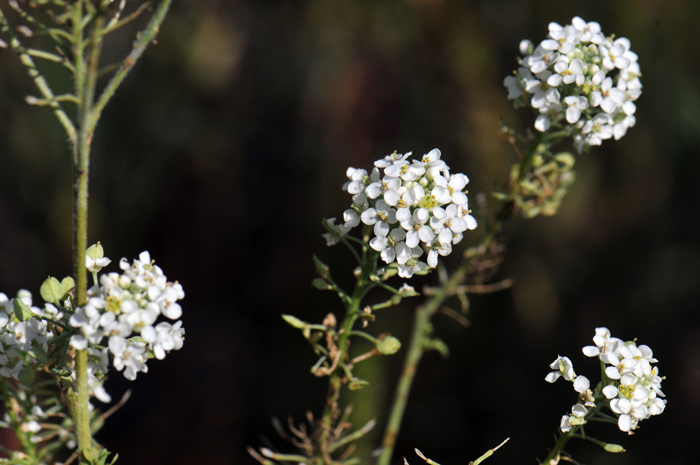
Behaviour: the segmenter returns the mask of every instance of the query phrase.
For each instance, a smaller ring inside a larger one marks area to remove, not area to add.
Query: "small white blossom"
[[[328,245],[334,245],[352,228],[361,224],[373,226],[374,235],[369,241],[369,247],[380,253],[380,257],[387,265],[396,262],[399,277],[409,278],[415,273],[437,265],[438,255],[446,256],[451,252],[452,246],[462,239],[464,231],[476,228],[477,224],[468,207],[468,200],[464,190],[469,182],[468,177],[462,174],[451,174],[438,149],[433,149],[419,160],[410,160],[410,152],[402,155],[395,153],[376,161],[370,174],[361,169],[349,168],[346,173],[348,180],[342,188],[354,196],[352,207],[344,212],[344,231],[331,220],[325,222],[326,227],[331,232],[324,234]],[[427,264],[420,260],[424,252],[428,252]],[[550,98],[558,99],[558,95],[550,94]],[[545,101],[548,95],[542,94]]]
[[[642,85],[639,78],[641,74],[636,54],[630,50],[630,41],[625,38],[604,37],[598,23],[585,21],[579,17],[573,17],[571,25],[562,26],[556,23],[550,23],[548,37],[536,46],[529,41],[521,41],[519,62],[521,66],[514,74],[506,77],[503,82],[508,91],[508,99],[515,100],[516,105],[526,105],[538,110],[534,126],[538,131],[544,132],[553,127],[559,129],[570,124],[570,134],[574,140],[574,147],[580,152],[593,145],[600,145],[602,141],[614,137],[619,140],[636,122],[634,115],[636,108],[634,102],[641,94]],[[610,119],[601,120],[597,117],[606,114]],[[563,105],[559,96],[564,96]]]
[[[596,329],[593,339],[595,346],[585,346],[582,350],[587,357],[597,357],[605,366],[605,377],[601,392],[609,402],[609,409],[618,416],[618,426],[620,430],[631,434],[637,427],[639,422],[664,411],[666,402],[661,386],[662,378],[658,374],[658,368],[651,365],[657,362],[651,349],[645,345],[638,346],[633,340],[625,342],[612,336],[607,328],[601,327]],[[559,371],[550,373],[547,377],[547,381],[552,382],[565,373],[569,373],[575,389],[584,398],[590,398],[590,382],[586,377],[573,375],[573,368],[566,357],[560,357],[550,366],[554,368],[559,367]],[[571,417],[564,415],[560,427],[563,432],[570,431],[575,422]],[[591,407],[596,405],[591,402]]]

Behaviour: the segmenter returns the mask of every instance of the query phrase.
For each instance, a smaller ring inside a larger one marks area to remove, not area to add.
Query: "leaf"
[[[14,298],[13,301],[14,311],[15,315],[19,321],[23,322],[29,320],[32,316],[32,311],[22,300],[18,298]]]
[[[349,389],[353,391],[362,389],[370,384],[368,383],[370,382],[356,378],[353,378],[350,382],[348,386]]]
[[[327,290],[331,289],[331,287],[327,282],[327,281],[322,278],[316,278],[312,281],[312,285],[316,288],[320,290]]]
[[[434,350],[440,353],[443,358],[446,359],[449,357],[449,349],[445,342],[438,338],[434,338],[426,343],[426,350]]]
[[[48,277],[42,284],[40,288],[40,292],[42,299],[46,302],[52,304],[60,301],[67,292],[65,292],[61,283],[57,279],[53,277]]]
[[[330,272],[329,267],[325,264],[314,254],[313,257],[315,268],[317,272],[324,280],[328,280],[330,277]]]
[[[18,377],[21,384],[27,386],[31,386],[36,378],[36,374],[35,370],[31,367],[24,367],[19,373]]]
[[[48,361],[48,357],[45,351],[40,347],[34,347],[31,351],[27,352],[33,357],[36,358],[39,363],[43,365],[44,364]]]

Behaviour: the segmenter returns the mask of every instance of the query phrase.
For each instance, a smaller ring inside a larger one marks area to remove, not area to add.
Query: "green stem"
[[[454,290],[463,280],[466,276],[469,263],[473,257],[465,257],[460,266],[435,292],[425,305],[417,308],[415,316],[413,329],[403,370],[395,392],[388,423],[386,427],[382,444],[382,451],[377,461],[377,465],[389,465],[393,452],[418,364],[425,352],[426,346],[430,339],[429,329],[431,317],[440,310],[446,298],[454,294]],[[512,202],[507,202],[497,214],[487,234],[481,242],[480,246],[487,249],[501,236],[504,224],[513,214]]]
[[[552,450],[548,455],[541,463],[545,465],[555,464],[559,462],[561,452],[568,441],[576,432],[580,428],[576,425],[571,431],[562,434]]]
[[[106,105],[131,69],[142,55],[149,44],[153,42],[168,11],[172,0],[161,0],[146,29],[140,33],[129,56],[123,62],[103,91],[93,108],[92,115],[92,123],[93,127],[97,124],[102,112]]]
[[[410,391],[418,364],[424,354],[426,345],[429,341],[430,335],[427,329],[431,318],[441,307],[444,300],[448,297],[450,290],[457,286],[466,274],[466,266],[460,266],[447,282],[442,285],[425,305],[417,308],[412,334],[402,373],[397,386],[388,423],[385,432],[382,445],[382,450],[376,465],[388,465],[391,459],[395,443],[401,424]]]
[[[348,355],[349,341],[355,323],[362,313],[360,309],[362,299],[371,283],[369,276],[375,269],[378,256],[377,252],[371,250],[367,258],[362,264],[362,268],[352,296],[352,300],[346,311],[337,342],[337,349],[340,362],[344,362]],[[338,411],[337,406],[342,385],[342,378],[344,371],[341,363],[338,363],[336,369],[330,374],[329,387],[323,413],[321,419],[322,432],[319,441],[320,446],[318,458],[324,463],[331,464],[328,460],[331,451],[329,441],[335,413]],[[367,248],[366,243],[362,249]]]
[[[101,33],[104,23],[104,11],[99,11],[87,24],[83,15],[83,2],[79,1],[74,5],[73,18],[74,35],[76,40],[75,48],[76,94],[79,100],[78,111],[78,145],[74,149],[73,159],[77,161],[74,167],[74,209],[75,213],[74,236],[74,271],[76,282],[76,305],[81,307],[87,304],[88,279],[85,258],[87,242],[88,187],[90,150],[93,133],[97,121],[93,116],[93,105],[102,45],[102,37]],[[75,410],[78,445],[81,463],[89,463],[93,460],[92,441],[89,413],[89,392],[87,383],[88,349],[77,351],[75,361],[76,378],[77,406]],[[90,27],[90,38],[84,42],[83,31],[84,26]],[[88,48],[87,57],[82,53]]]

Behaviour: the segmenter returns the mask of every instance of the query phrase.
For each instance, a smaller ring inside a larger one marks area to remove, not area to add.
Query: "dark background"
[[[550,20],[566,25],[574,15],[600,23],[605,33],[629,38],[642,66],[644,91],[638,102],[637,123],[621,141],[610,140],[577,160],[577,179],[557,216],[510,222],[503,277],[516,279],[514,289],[472,299],[468,329],[438,315],[435,330],[453,352],[448,361],[431,352],[420,365],[394,463],[404,454],[415,465],[414,446],[444,465],[467,463],[509,436],[512,440],[487,463],[534,463],[552,447],[560,418],[576,399],[569,384],[543,382],[557,353],[571,357],[578,372],[594,379],[599,368],[579,352],[600,325],[624,340],[635,338],[654,349],[669,401],[666,413],[643,422],[638,433],[628,437],[612,426],[591,425],[589,435],[626,446],[628,453],[614,456],[589,443],[573,442],[569,449],[582,464],[695,464],[700,407],[699,242],[700,110],[698,18],[700,1],[547,1],[255,1],[177,0],[157,39],[107,107],[95,137],[91,167],[90,242],[100,240],[113,261],[149,250],[170,279],[183,283],[186,344],[130,383],[115,371],[106,386],[116,400],[130,386],[134,394],[97,437],[127,464],[251,464],[244,445],[284,444],[271,427],[271,417],[303,419],[305,410],[320,412],[327,382],[308,373],[315,359],[304,339],[278,317],[283,312],[314,322],[340,307],[334,296],[311,289],[313,252],[330,263],[341,281],[351,284],[349,255],[341,248],[325,248],[320,219],[342,215],[350,200],[341,190],[346,166],[365,167],[394,150],[422,154],[437,146],[452,169],[470,176],[470,200],[501,185],[514,159],[508,144],[497,135],[499,116],[521,130],[533,124],[532,112],[512,109],[501,80],[515,68],[520,39],[543,40]],[[49,110],[25,105],[23,97],[37,94],[16,56],[0,50],[0,291],[12,295],[21,287],[36,293],[44,277],[70,274],[71,176],[65,138]],[[403,352],[368,363],[360,374],[373,384],[355,402],[354,425],[384,414],[403,358]],[[390,330],[407,344],[415,301],[381,312],[372,331]],[[118,32],[104,52],[105,64],[127,54],[135,29]],[[43,67],[59,92],[69,91],[67,77],[59,67]],[[418,288],[436,277],[411,282]]]

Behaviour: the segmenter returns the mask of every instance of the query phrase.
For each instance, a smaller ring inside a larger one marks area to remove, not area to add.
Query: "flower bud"
[[[614,444],[610,444],[606,443],[603,448],[608,452],[614,453],[618,453],[625,452],[625,449],[620,445]]]
[[[379,352],[384,355],[391,355],[397,352],[401,348],[401,344],[399,340],[392,336],[388,336],[383,338],[377,342],[376,347]]]
[[[296,328],[302,329],[307,327],[309,325],[303,321],[293,316],[285,314],[283,314],[282,317],[287,323]]]

